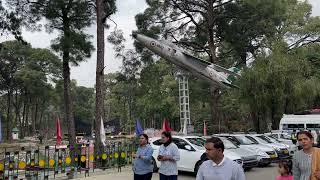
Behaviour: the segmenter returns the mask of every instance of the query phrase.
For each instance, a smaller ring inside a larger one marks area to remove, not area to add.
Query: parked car
[[[286,159],[290,158],[289,150],[285,144],[277,143],[272,142],[269,138],[262,134],[250,134],[245,136],[253,141],[256,141],[257,143],[265,145],[270,147],[274,149],[276,152],[278,156],[278,159]]]
[[[218,137],[223,141],[225,148],[225,149],[229,150],[237,154],[241,157],[243,162],[243,166],[244,170],[249,170],[253,168],[258,166],[258,157],[259,155],[255,152],[246,148],[242,148],[236,144],[232,142],[232,141],[225,137]]]
[[[271,135],[267,136],[269,137],[269,139],[273,142],[281,143],[286,145],[289,151],[289,153],[292,157],[293,155],[298,149],[297,145],[294,145],[291,141],[290,139],[290,142],[292,143],[286,143],[282,141],[281,141],[273,136],[269,136]]]
[[[218,136],[226,137],[233,142],[242,148],[247,149],[253,151],[258,154],[258,157],[257,158],[259,162],[258,163],[259,166],[266,166],[270,164],[271,164],[271,162],[276,160],[278,156],[274,149],[265,145],[257,143],[256,141],[253,141],[246,137],[245,135],[241,134],[221,134]]]
[[[269,137],[275,138],[281,142],[285,144],[292,145],[293,143],[291,137],[291,135],[287,133],[281,132],[274,133],[274,132],[272,133],[264,133],[264,135],[267,135]]]
[[[202,155],[205,154],[205,149],[204,147],[205,139],[202,138],[198,136],[173,136],[173,141],[177,146],[179,148],[180,156],[180,161],[177,162],[178,168],[179,171],[193,172],[196,174],[199,168],[202,163],[201,158]],[[160,166],[160,162],[157,160],[158,152],[159,154],[159,149],[161,144],[160,137],[156,137],[158,138],[152,138],[151,141],[151,145],[154,151],[153,155],[154,165],[154,171],[157,171],[159,166]],[[225,156],[232,160],[242,164],[242,160],[240,156],[233,152],[228,150],[224,152]]]

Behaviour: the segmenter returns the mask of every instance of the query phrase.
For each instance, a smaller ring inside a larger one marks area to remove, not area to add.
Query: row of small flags
[[[144,131],[141,125],[139,120],[136,121],[135,132],[136,136],[139,136],[144,133]],[[172,130],[169,125],[169,122],[166,120],[164,120],[162,126],[162,130],[165,131],[171,132]]]
[[[62,139],[62,134],[60,121],[59,117],[57,117],[56,122],[56,145],[61,145]],[[104,125],[103,120],[101,117],[100,135],[101,141],[104,146],[105,146],[105,141],[106,139]],[[136,121],[135,130],[136,136],[139,136],[144,133],[144,131],[139,120]],[[163,122],[162,129],[164,131],[172,131],[172,129],[170,128],[168,120],[164,120]],[[204,121],[203,130],[203,135],[206,136],[207,136],[207,126],[205,122]],[[1,115],[0,118],[0,143],[2,140],[2,124]],[[185,131],[185,130],[186,129],[182,130]]]

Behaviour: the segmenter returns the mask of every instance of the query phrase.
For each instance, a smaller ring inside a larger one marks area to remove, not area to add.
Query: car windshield
[[[237,149],[238,147],[233,143],[229,140],[227,139],[221,138],[221,140],[222,140],[225,147],[225,149]]]
[[[257,142],[256,141],[244,136],[236,136],[236,138],[242,145],[246,145],[257,144],[259,143]]]
[[[264,136],[255,136],[264,143],[272,143],[272,142],[268,137]]]
[[[196,148],[201,150],[205,148],[204,147],[206,140],[201,138],[186,138],[190,143],[196,147]]]
[[[282,143],[280,141],[275,138],[271,136],[268,137],[271,142],[276,143]]]
[[[256,139],[250,136],[244,136],[247,138],[256,144],[262,143],[260,142]]]
[[[280,138],[284,139],[291,140],[291,136],[288,134],[282,134],[281,133]]]

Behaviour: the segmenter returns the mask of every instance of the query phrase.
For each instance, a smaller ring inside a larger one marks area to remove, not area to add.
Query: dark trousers
[[[149,173],[147,174],[142,175],[134,174],[134,180],[151,180],[152,178],[152,173]]]
[[[162,174],[160,174],[160,180],[177,180],[178,178],[178,176],[176,175],[167,176]]]

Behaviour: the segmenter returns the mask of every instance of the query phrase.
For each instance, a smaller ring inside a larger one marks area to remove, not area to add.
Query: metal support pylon
[[[189,97],[189,93],[188,76],[187,75],[181,72],[178,72],[177,75],[178,80],[179,84],[179,95],[180,113],[180,122],[181,128],[180,132],[182,132],[185,134],[187,134],[187,125],[189,125],[191,124],[190,117],[190,112]]]

